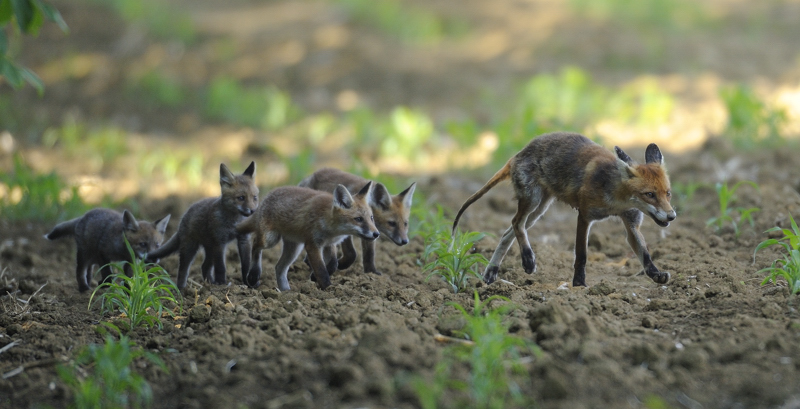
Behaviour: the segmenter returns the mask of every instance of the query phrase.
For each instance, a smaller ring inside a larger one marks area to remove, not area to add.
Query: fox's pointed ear
[[[614,147],[617,157],[628,165],[633,167],[634,163],[634,162],[630,156],[625,153],[622,149],[617,146]]]
[[[135,217],[127,210],[123,210],[123,226],[124,230],[133,231],[137,231],[139,228],[139,224]]]
[[[353,203],[353,199],[347,188],[340,184],[333,190],[333,206],[344,209],[348,209],[352,207]]]
[[[655,163],[660,165],[663,164],[663,157],[661,152],[657,145],[652,143],[647,146],[645,153],[645,163],[649,164],[651,163]]]
[[[253,178],[256,170],[256,165],[254,161],[251,161],[250,165],[248,167],[243,173],[243,175]]]
[[[162,235],[164,235],[166,231],[171,215],[169,214],[154,223],[157,231]]]
[[[220,184],[228,185],[229,186],[233,186],[235,182],[235,176],[224,163],[220,163]]]
[[[415,190],[416,182],[413,182],[407,189],[397,195],[402,199],[403,206],[407,209],[410,209],[412,205],[413,194]]]
[[[372,181],[369,181],[363,188],[355,195],[358,196],[364,196],[369,197],[370,192],[372,187]]]
[[[391,206],[391,196],[387,189],[384,185],[380,183],[376,183],[376,184],[372,191],[369,201],[370,204],[380,206],[384,210],[388,210]]]

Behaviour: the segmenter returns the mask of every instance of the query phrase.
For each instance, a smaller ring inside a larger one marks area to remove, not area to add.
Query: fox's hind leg
[[[536,187],[529,191],[527,195],[519,197],[518,202],[518,210],[512,220],[512,226],[515,237],[519,244],[523,267],[526,273],[530,274],[536,271],[535,256],[530,245],[527,233],[527,229],[536,221],[546,208],[545,206],[541,206],[543,197],[542,188]],[[531,225],[527,224],[529,218],[532,220]],[[537,213],[531,217],[534,212]]]
[[[286,291],[290,290],[288,279],[288,270],[291,265],[297,258],[305,246],[301,243],[297,243],[285,240],[283,240],[283,246],[280,258],[279,259],[275,266],[275,269],[278,291]],[[314,255],[309,252],[309,258],[313,266],[316,261],[321,262],[321,254],[320,250],[316,248],[316,252],[320,254],[316,254],[316,260]],[[330,284],[330,280],[328,278],[328,285]],[[248,278],[252,281],[252,276]],[[324,262],[323,265],[324,270]]]
[[[509,227],[502,236],[499,243],[494,252],[484,272],[484,280],[488,285],[496,281],[498,275],[499,267],[508,250],[515,240],[513,227]]]
[[[77,252],[76,263],[76,277],[78,285],[79,292],[84,292],[90,289],[88,280],[91,272],[89,267],[91,267],[79,248]]]
[[[199,248],[199,244],[186,241],[187,242],[182,242],[179,251],[179,270],[177,280],[177,288],[182,291],[186,286],[188,279],[189,269]]]
[[[356,261],[357,255],[352,236],[349,236],[343,240],[341,244],[342,253],[342,257],[338,261],[338,269],[343,270],[348,268]]]

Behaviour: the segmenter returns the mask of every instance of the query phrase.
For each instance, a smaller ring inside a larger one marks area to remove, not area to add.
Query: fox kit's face
[[[370,198],[371,192],[371,182],[369,182],[360,192],[352,196],[343,185],[338,185],[334,192],[333,210],[334,216],[341,223],[340,226],[344,234],[355,235],[368,240],[374,240],[378,238],[380,234],[375,224]]]
[[[397,245],[406,245],[409,241],[408,237],[409,221],[413,193],[415,188],[415,183],[396,196],[390,196],[387,190],[382,184],[378,183],[373,189],[372,196],[372,207],[375,224],[381,234],[390,239]]]
[[[630,178],[627,182],[632,192],[631,200],[639,210],[651,217],[658,226],[665,227],[676,218],[676,213],[670,204],[671,197],[670,182],[663,164],[663,158],[661,152],[655,144],[650,144],[645,152],[646,164],[642,165],[635,165],[631,167]],[[632,163],[631,159],[617,147],[617,156],[628,164]]]
[[[222,198],[225,208],[234,209],[244,216],[250,216],[257,209],[259,190],[254,181],[255,163],[251,162],[250,166],[240,175],[235,175],[222,163],[220,167],[220,182],[222,190]]]
[[[170,217],[169,215],[153,223],[142,221],[138,221],[126,210],[123,214],[123,231],[137,258],[142,259],[146,258],[147,253],[154,251],[161,245]]]

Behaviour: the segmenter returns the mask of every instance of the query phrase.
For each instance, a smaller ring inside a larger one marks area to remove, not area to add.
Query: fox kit
[[[237,233],[235,225],[247,216],[251,215],[257,207],[259,190],[254,181],[256,163],[252,162],[242,175],[234,175],[225,164],[220,164],[220,174],[221,196],[216,198],[206,198],[191,205],[181,219],[177,232],[159,249],[149,256],[153,258],[161,258],[179,251],[179,268],[177,287],[182,290],[186,287],[189,269],[200,246],[204,249],[205,255],[202,267],[203,278],[211,283],[222,284],[227,283],[225,257],[225,247],[231,240],[237,240],[243,278],[244,281],[250,265],[250,241],[246,234]]]
[[[58,224],[44,237],[53,240],[69,236],[74,236],[77,246],[77,262],[76,275],[79,291],[83,292],[89,289],[92,268],[95,264],[101,266],[102,282],[106,281],[112,272],[109,263],[115,261],[133,261],[123,239],[123,234],[134,251],[136,258],[143,259],[151,252],[157,249],[161,243],[170,217],[170,214],[155,222],[137,221],[131,213],[126,210],[121,213],[113,210],[98,208],[89,211],[81,217]],[[125,269],[127,274],[131,274],[130,267],[126,265]]]
[[[415,184],[414,182],[406,189],[395,196],[391,196],[385,186],[380,183],[376,183],[372,190],[372,199],[371,204],[375,225],[382,236],[390,239],[398,246],[408,245],[408,224]],[[329,168],[323,168],[303,180],[299,186],[332,193],[338,184],[344,185],[352,194],[369,182],[365,179],[340,170]],[[362,240],[361,244],[363,255],[364,272],[380,274],[375,265],[375,240]],[[353,242],[352,237],[346,237],[342,243],[342,258],[336,263],[339,269],[346,269],[354,263],[357,255]],[[335,255],[334,251],[330,250],[328,252]]]
[[[247,282],[252,287],[258,286],[261,273],[261,254],[263,249],[270,248],[282,240],[282,253],[275,267],[278,290],[285,291],[290,289],[287,276],[288,269],[305,247],[318,286],[323,290],[331,285],[330,271],[323,260],[332,258],[330,254],[323,254],[348,236],[355,235],[367,240],[376,240],[380,234],[375,226],[370,205],[371,191],[370,181],[357,193],[352,196],[345,186],[339,185],[330,193],[312,190],[308,188],[289,186],[277,188],[268,194],[259,206],[255,214],[238,225],[236,230],[241,234],[253,233],[252,262]]]
[[[573,286],[585,286],[585,268],[587,257],[587,238],[592,222],[617,215],[626,227],[628,244],[636,254],[648,277],[658,283],[667,283],[670,277],[668,272],[660,271],[653,263],[639,228],[646,213],[658,226],[665,227],[677,217],[670,203],[670,184],[659,148],[652,143],[645,150],[645,164],[637,164],[619,148],[615,146],[616,156],[582,135],[571,133],[550,133],[536,138],[512,158],[481,189],[465,201],[454,220],[453,229],[454,233],[460,217],[469,205],[476,201],[499,182],[510,178],[518,201],[518,209],[512,220],[512,226],[505,231],[484,273],[484,280],[489,284],[496,280],[499,267],[507,251],[515,239],[519,241],[523,267],[528,274],[536,270],[535,258],[527,236],[527,231],[547,209],[555,198],[578,210],[578,221],[576,238]]]

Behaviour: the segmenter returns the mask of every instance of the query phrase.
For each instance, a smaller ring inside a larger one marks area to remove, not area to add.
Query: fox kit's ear
[[[358,196],[368,196],[371,190],[372,186],[372,181],[370,181],[355,195]]]
[[[630,156],[625,153],[622,149],[617,146],[614,147],[617,157],[628,165],[633,167],[634,163],[634,162]]]
[[[353,199],[351,195],[347,189],[343,185],[339,184],[335,189],[333,193],[334,198],[333,203],[334,207],[337,207],[343,209],[348,209],[352,207],[353,203]]]
[[[162,235],[164,235],[166,231],[167,226],[171,216],[170,214],[166,215],[166,216],[159,220],[154,223],[157,231]]]
[[[372,191],[371,199],[370,197],[369,202],[370,204],[380,206],[384,210],[388,210],[391,206],[391,196],[387,189],[384,185],[380,183],[376,183],[375,187]]]
[[[235,183],[235,177],[228,167],[223,163],[221,163],[220,168],[220,184],[222,185],[233,186]]]
[[[136,231],[140,228],[138,222],[132,214],[127,210],[123,210],[123,226],[124,230],[132,231]]]
[[[255,170],[256,170],[256,166],[254,161],[251,161],[251,163],[248,167],[243,173],[243,175],[248,176],[251,178],[254,178]]]
[[[406,209],[410,209],[412,205],[413,194],[415,190],[416,182],[413,182],[407,189],[397,195],[402,198],[403,205]]]
[[[660,150],[656,144],[652,143],[647,146],[645,153],[645,160],[646,164],[655,163],[660,165],[663,164],[663,157]]]

